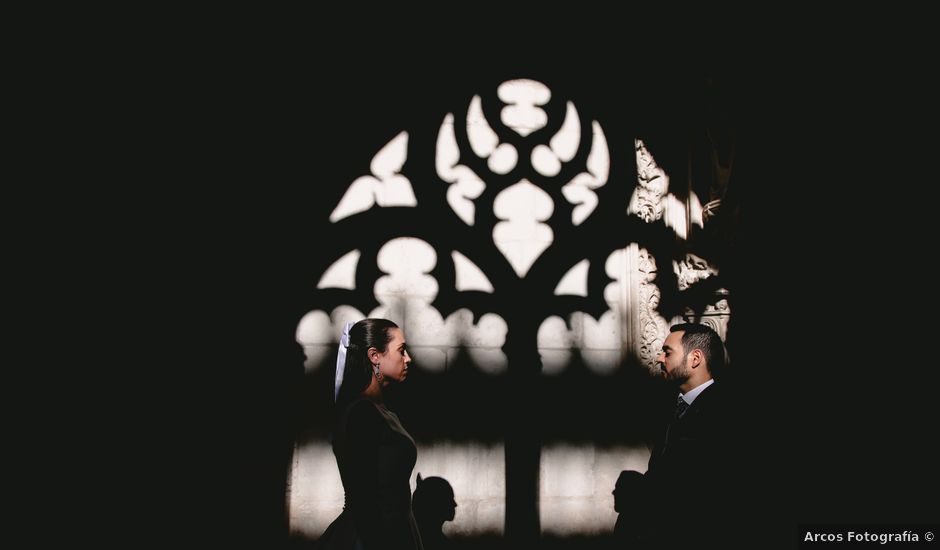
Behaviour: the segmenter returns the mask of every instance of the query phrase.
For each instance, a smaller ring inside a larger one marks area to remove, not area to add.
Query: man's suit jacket
[[[708,533],[716,529],[724,529],[724,510],[718,502],[729,491],[735,489],[732,476],[735,453],[731,448],[736,441],[731,428],[733,411],[725,387],[719,382],[715,382],[700,393],[679,420],[672,420],[672,410],[668,411],[670,420],[652,450],[646,476],[652,496],[651,501],[654,519],[651,526],[654,540],[665,541],[665,547],[711,538]]]
[[[715,382],[700,393],[680,419],[670,421],[655,444],[649,462],[647,475],[661,485],[673,486],[690,480],[721,475],[731,457],[725,455],[729,449],[731,417],[724,387],[720,382]]]

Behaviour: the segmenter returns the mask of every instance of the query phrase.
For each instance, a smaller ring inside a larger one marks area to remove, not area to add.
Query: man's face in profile
[[[678,331],[669,333],[663,344],[662,352],[657,358],[662,370],[664,379],[677,385],[680,385],[689,379],[691,375],[691,370],[687,363],[688,356],[684,351],[681,342],[684,331]]]

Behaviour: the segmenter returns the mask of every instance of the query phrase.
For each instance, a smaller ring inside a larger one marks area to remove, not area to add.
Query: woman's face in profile
[[[400,382],[406,378],[411,358],[408,354],[403,331],[399,328],[392,328],[388,330],[391,338],[385,353],[380,354],[379,368],[384,378],[394,380]]]

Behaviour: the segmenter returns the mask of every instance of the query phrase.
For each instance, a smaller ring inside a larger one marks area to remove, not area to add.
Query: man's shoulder
[[[701,413],[707,413],[709,416],[714,415],[721,415],[732,412],[736,407],[737,395],[733,386],[727,383],[715,381],[703,390],[697,397],[693,403],[693,407],[697,409]]]
[[[696,398],[693,404],[697,403],[702,404],[707,403],[711,403],[717,400],[721,400],[726,399],[728,393],[725,384],[718,382],[717,380],[713,380],[709,385],[702,390]]]

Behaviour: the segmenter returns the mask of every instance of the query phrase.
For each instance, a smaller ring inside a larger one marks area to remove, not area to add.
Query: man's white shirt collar
[[[691,405],[698,395],[703,391],[709,386],[714,383],[715,379],[709,379],[709,380],[700,385],[695,388],[684,394],[680,393],[680,395],[687,404]]]

